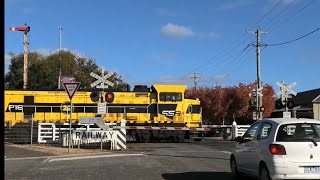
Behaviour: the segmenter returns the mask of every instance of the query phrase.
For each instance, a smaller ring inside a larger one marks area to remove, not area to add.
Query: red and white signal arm
[[[80,85],[80,82],[64,82],[63,85],[68,94],[70,100],[72,99],[75,93],[78,89]]]
[[[10,26],[9,31],[22,31],[29,32],[30,30],[30,26],[26,26],[22,27],[11,27]]]

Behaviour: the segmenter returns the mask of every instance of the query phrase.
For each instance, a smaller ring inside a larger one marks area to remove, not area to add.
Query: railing
[[[249,130],[250,125],[233,125],[232,130],[232,140],[234,140],[238,137],[242,137],[245,133],[247,130],[248,128]]]
[[[82,144],[90,144],[98,142],[102,143],[101,144],[101,149],[104,142],[111,142],[111,150],[126,149],[126,141],[125,120],[122,120],[120,126],[121,128],[117,129],[113,129],[101,130],[101,128],[91,128],[89,124],[75,124],[79,127],[73,127],[71,128],[74,133],[71,133],[71,145],[78,145],[78,149]],[[38,143],[59,143],[63,146],[69,146],[69,125],[66,123],[62,124],[63,128],[57,127],[55,123],[38,123]],[[100,132],[111,133],[111,137],[107,138],[102,136],[96,137],[92,140],[92,133],[96,133],[94,132],[102,133]],[[84,139],[79,135],[78,139],[77,137],[75,133],[91,133],[91,138],[87,137]],[[106,123],[106,125],[115,125],[110,123]]]

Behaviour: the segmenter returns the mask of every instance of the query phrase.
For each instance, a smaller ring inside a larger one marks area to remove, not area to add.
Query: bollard
[[[32,148],[33,134],[33,119],[34,117],[32,113],[31,124],[31,137],[30,141],[31,139],[30,144],[32,150]]]

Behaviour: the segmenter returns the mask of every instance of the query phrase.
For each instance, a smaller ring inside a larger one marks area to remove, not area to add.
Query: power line
[[[311,32],[300,37],[293,40],[281,43],[274,44],[270,44],[266,46],[277,46],[287,44],[298,40],[308,36],[314,33],[319,30],[320,30],[320,28],[318,28],[316,29]]]
[[[278,3],[274,5],[261,19],[250,28],[248,29],[250,30],[256,26],[256,24],[257,26],[259,22],[260,22],[268,15],[279,5],[282,0],[280,0],[277,2]]]
[[[247,41],[249,37],[248,37],[241,42],[239,41],[248,33],[244,33],[238,40],[234,42],[234,46],[227,49],[226,49],[219,54],[218,54],[214,57],[211,59],[210,59],[208,63],[205,63],[197,67],[198,68],[199,68],[204,65],[206,66],[202,69],[200,71],[204,72],[209,70],[215,68],[215,71],[221,71],[227,72],[228,70],[233,69],[238,63],[240,67],[241,65],[241,61],[235,62],[239,57],[240,59],[240,60],[249,53],[247,52],[242,58],[241,56],[248,47],[248,46],[237,55],[229,57],[230,58],[224,59],[228,62],[224,61],[226,63],[220,63],[216,62],[217,66],[211,67],[207,64],[211,62],[221,54],[224,55],[226,55],[233,51],[233,50],[237,48],[243,43]],[[249,30],[251,29],[259,23],[269,15],[281,2],[281,0],[279,0],[273,7],[256,22],[253,26],[249,28]],[[211,76],[207,81],[207,82],[213,79],[216,79],[215,75]],[[230,67],[229,63],[230,64],[233,63]],[[252,49],[248,50],[251,51]],[[214,74],[219,74],[217,73],[216,73]],[[236,69],[238,68],[237,66]]]
[[[235,52],[232,50],[234,50],[239,47],[240,47],[241,43],[242,44],[250,38],[251,37],[248,37],[242,41],[239,41],[248,33],[244,33],[238,40],[233,43],[234,45],[231,47],[227,48],[222,51],[221,51],[213,57],[208,61],[207,62],[197,66],[198,67],[194,68],[194,71],[198,70],[202,72],[205,72],[213,68],[207,65],[210,63],[212,63],[213,60],[217,59],[217,58],[220,54],[222,57],[227,55],[231,53],[229,52]],[[228,59],[232,58],[231,56],[230,58],[226,58]],[[202,69],[200,68],[203,67]],[[216,68],[218,67],[213,67]],[[217,64],[216,62],[215,64]],[[202,70],[199,70],[200,69]]]
[[[288,5],[279,13],[270,20],[267,22],[265,26],[267,26],[277,18],[279,18],[281,14],[285,12],[289,7],[297,1],[298,0],[295,0],[293,1]]]
[[[282,22],[281,23],[271,30],[272,31],[273,31],[283,24],[287,22],[288,20],[292,18],[298,14],[310,5],[315,1],[313,0],[310,1],[310,2],[298,11],[293,15],[289,17]]]
[[[247,48],[251,46],[247,46],[239,55],[234,56],[234,59],[228,63],[226,64],[225,64],[224,68],[221,68],[220,74],[225,74],[231,69],[236,66],[238,65],[236,64],[240,64],[242,63],[242,59],[246,56],[248,55],[248,54],[252,49],[252,48],[248,50],[245,54],[243,54],[247,49]],[[216,71],[218,72],[220,71]],[[215,73],[217,74],[219,73]]]
[[[229,61],[224,67],[226,68],[220,69],[223,71],[220,71],[221,72],[220,75],[221,74],[228,72],[228,69],[232,69],[235,66],[240,63],[241,65],[241,60],[254,48],[249,49],[244,55],[242,55],[247,49],[248,45],[246,48],[237,55],[235,56],[234,57],[233,61]],[[216,74],[217,76],[220,73],[218,73],[219,71],[217,71],[218,72],[209,77],[205,82],[210,82],[216,79]],[[235,61],[238,63],[235,63],[230,66],[228,66],[231,62]],[[240,61],[237,61],[238,60]]]
[[[247,40],[248,40],[249,37],[248,37],[244,40],[240,42],[240,41],[247,33],[246,31],[240,38],[233,43],[235,45],[231,47],[219,52],[219,53],[212,58],[210,58],[208,62],[201,65],[196,66],[194,69],[194,71],[195,71],[203,66],[207,69],[208,66],[206,66],[210,63],[217,57],[221,54],[221,55],[225,55],[232,51],[238,47]],[[266,17],[279,5],[282,0],[279,0],[268,12],[261,17],[259,21],[258,21],[253,25],[249,28],[249,30],[253,28],[254,27]]]
[[[236,67],[237,68],[241,65],[241,63],[238,67],[236,63],[232,64],[230,67],[229,64],[229,63],[233,62],[231,61],[227,63],[226,64],[227,70],[233,70],[233,68]],[[241,58],[240,57],[242,54],[250,45],[248,45],[238,56],[234,56],[237,57],[233,60],[235,61],[238,57],[239,58],[241,59],[240,60],[246,56],[252,49],[251,49],[243,56]],[[267,32],[260,32],[259,29],[259,27],[256,32],[253,33],[259,33],[258,37],[259,36],[260,38],[260,34],[265,33]],[[216,76],[211,76],[211,79],[210,77],[209,81],[216,78],[214,77]],[[260,42],[255,45],[256,46],[260,46],[262,45]],[[242,61],[237,61],[238,63]],[[232,65],[235,67],[232,67],[231,67]],[[242,63],[243,65],[243,62]]]
[[[240,63],[235,66],[232,66],[234,67],[229,69],[231,69],[230,73],[229,73],[225,75],[227,75],[227,78],[229,74],[232,73],[233,73],[240,69],[241,66],[245,65],[250,62],[253,61],[255,61],[255,59],[247,58],[243,60],[242,63]],[[203,85],[207,85],[211,83],[209,82],[217,81],[219,81],[214,79],[215,77],[212,78],[208,80],[204,82],[207,82]],[[240,59],[240,60],[244,58],[244,57],[248,55],[250,51],[254,49],[252,46],[251,47],[247,53],[243,56]],[[261,50],[261,52],[265,50],[264,49],[267,47],[265,45]],[[253,53],[250,53],[252,55],[256,54],[254,53],[256,52],[251,52]],[[245,80],[249,82],[251,81],[247,80]],[[217,84],[219,83],[215,82],[217,86]]]
[[[219,71],[224,69],[229,66],[227,65],[230,64],[236,60],[236,58],[237,58],[243,54],[247,48],[246,48],[242,50],[241,50],[236,54],[232,56],[228,56],[228,57],[222,59],[222,62],[213,67],[209,67],[203,70],[202,69],[202,73],[203,73],[209,70],[214,68],[215,71]]]

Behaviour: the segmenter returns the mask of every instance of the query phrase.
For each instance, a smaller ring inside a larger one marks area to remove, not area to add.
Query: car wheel
[[[240,179],[240,174],[237,167],[236,161],[234,157],[232,157],[230,162],[232,177],[234,179]]]
[[[269,172],[266,166],[264,164],[260,170],[260,180],[271,180]]]

